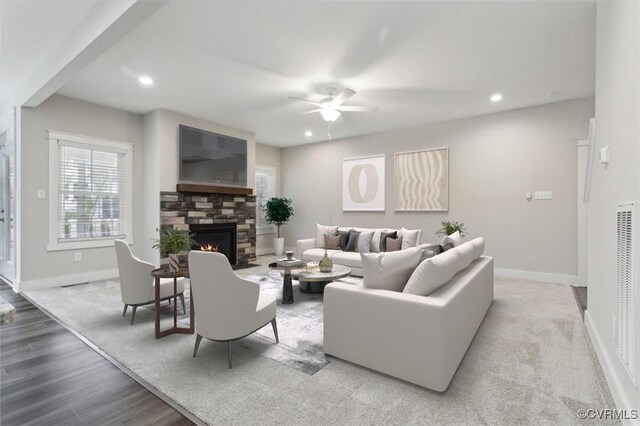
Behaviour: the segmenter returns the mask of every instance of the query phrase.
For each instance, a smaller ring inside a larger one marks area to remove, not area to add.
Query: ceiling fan
[[[323,119],[328,122],[333,122],[340,116],[342,112],[373,112],[378,110],[378,107],[356,106],[349,106],[342,104],[356,93],[354,90],[346,88],[336,95],[337,88],[330,86],[325,89],[326,90],[328,97],[318,101],[308,98],[291,97],[291,99],[299,100],[309,103],[318,107],[317,109],[303,113],[304,114],[308,114],[318,112],[322,115]]]

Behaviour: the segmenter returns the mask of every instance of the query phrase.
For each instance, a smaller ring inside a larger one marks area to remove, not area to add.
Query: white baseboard
[[[495,268],[494,272],[496,276],[505,278],[520,279],[567,285],[573,285],[577,283],[577,276],[573,275],[555,274],[539,272],[518,270],[499,268]]]
[[[602,368],[605,377],[613,398],[617,409],[637,409],[637,403],[634,403],[631,397],[624,392],[624,387],[622,386],[621,379],[627,379],[626,377],[621,378],[617,372],[622,370],[621,368],[615,369],[613,362],[618,363],[618,359],[612,359],[598,330],[594,325],[588,310],[586,310],[584,319],[585,325],[598,359]],[[629,424],[640,424],[633,422]]]
[[[27,281],[22,281],[18,283],[17,288],[19,292],[55,287],[77,284],[94,281],[110,279],[119,277],[119,273],[118,269],[106,270],[96,271],[74,274]]]

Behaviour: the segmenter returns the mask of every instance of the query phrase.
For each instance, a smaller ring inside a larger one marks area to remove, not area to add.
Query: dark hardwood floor
[[[189,425],[193,423],[89,347],[68,330],[14,291],[3,281],[0,285],[0,295],[16,308],[16,322],[0,326],[0,424],[7,426],[33,424],[85,425],[127,424],[136,425]]]

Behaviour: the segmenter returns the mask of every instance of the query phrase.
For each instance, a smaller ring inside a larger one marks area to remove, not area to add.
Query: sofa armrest
[[[307,250],[315,248],[315,241],[314,237],[309,239],[305,239],[297,240],[296,245],[296,258],[301,259],[302,259],[302,254]]]

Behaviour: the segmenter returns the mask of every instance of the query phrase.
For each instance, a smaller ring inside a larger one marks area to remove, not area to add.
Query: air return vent
[[[637,384],[637,348],[636,344],[637,311],[637,248],[636,211],[636,202],[617,206],[616,261],[617,259],[615,336],[616,350],[621,361],[636,386]]]

